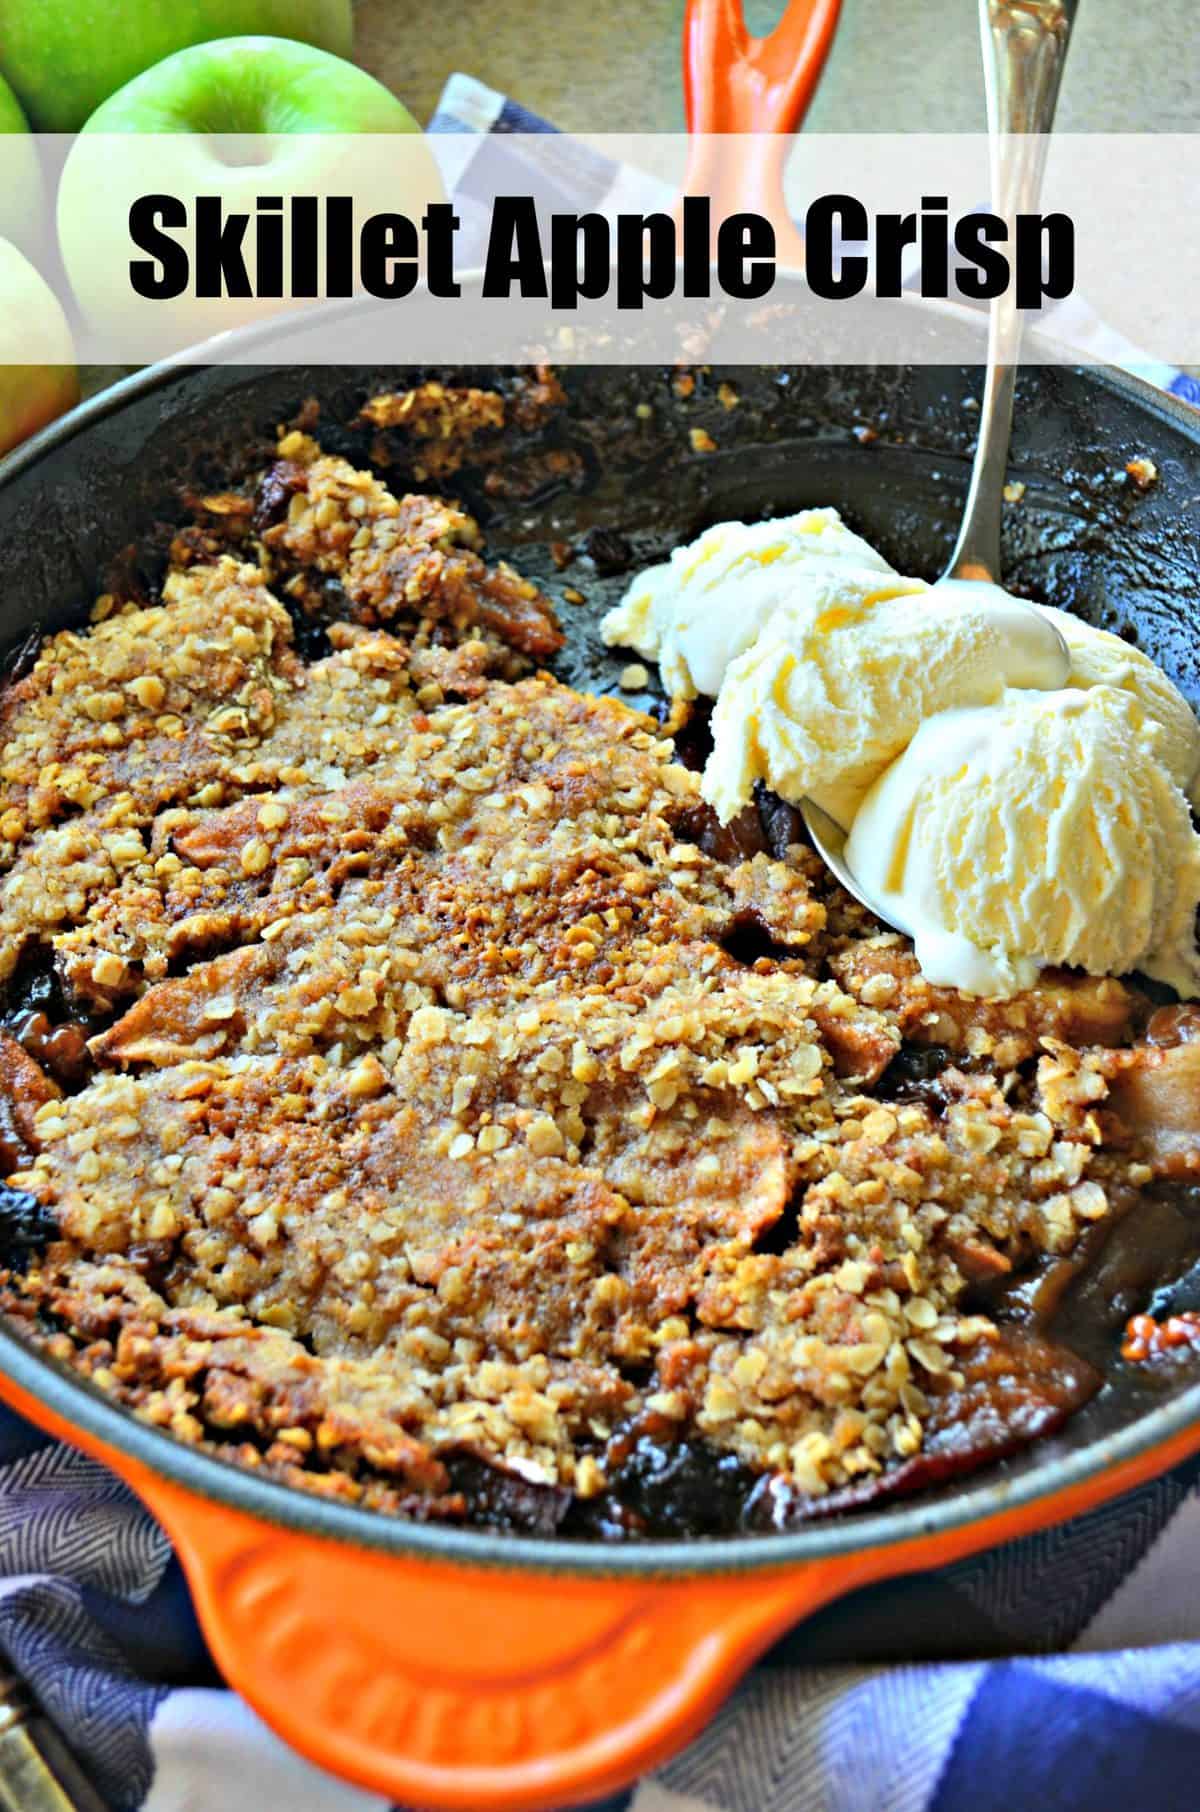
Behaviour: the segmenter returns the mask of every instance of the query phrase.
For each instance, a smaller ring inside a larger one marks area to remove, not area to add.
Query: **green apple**
[[[72,335],[60,303],[32,263],[9,241],[0,239],[0,453],[4,453],[78,402],[79,388]]]
[[[191,44],[249,34],[289,37],[312,44],[340,56],[350,56],[353,38],[351,0],[0,0],[0,67],[38,131],[76,132],[107,97],[154,64]]]
[[[40,250],[45,225],[43,180],[36,145],[21,107],[8,84],[0,76],[0,236],[13,240],[28,252]]]
[[[186,48],[136,78],[99,107],[73,145],[60,180],[57,215],[60,252],[77,301],[89,326],[105,337],[104,359],[122,362],[160,356],[283,306],[280,301],[203,299],[191,292],[171,302],[140,300],[128,280],[128,261],[139,256],[128,229],[131,204],[148,191],[179,197],[190,209],[196,196],[219,194],[226,212],[245,212],[253,221],[244,246],[252,277],[258,197],[326,196],[351,195],[360,221],[373,212],[419,213],[444,193],[436,164],[411,114],[384,86],[353,64],[294,41],[248,36]],[[174,235],[190,246],[191,226]]]

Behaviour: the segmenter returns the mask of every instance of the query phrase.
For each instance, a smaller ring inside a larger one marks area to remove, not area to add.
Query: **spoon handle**
[[[1036,211],[1070,32],[1077,9],[1077,0],[979,0],[991,160],[992,207],[1010,226],[1018,213]],[[960,533],[949,567],[949,577],[1000,581],[1000,523],[1023,321],[1009,288],[990,305],[986,379],[972,477]]]

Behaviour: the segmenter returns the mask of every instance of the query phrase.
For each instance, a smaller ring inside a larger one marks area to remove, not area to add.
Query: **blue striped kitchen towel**
[[[605,1802],[604,1812],[1014,1812],[1114,1812],[1149,1796],[1158,1812],[1194,1812],[1200,1804],[1200,1459],[1072,1523],[928,1575],[869,1587],[810,1619],[775,1647],[693,1745],[656,1776]],[[177,1560],[139,1501],[100,1466],[0,1410],[0,1647],[31,1686],[115,1812],[389,1812],[379,1797],[342,1785],[292,1755],[220,1681],[204,1648]],[[520,106],[459,75],[449,82],[432,129],[444,139],[446,177],[468,234],[487,212],[464,133],[519,135],[551,129]],[[1097,355],[1136,369],[1192,401],[1200,401],[1195,380],[1147,362],[1085,315],[1077,324]],[[573,205],[601,206],[617,184],[630,194],[637,178],[580,148],[569,177]]]
[[[866,1588],[810,1619],[777,1644],[693,1745],[652,1778],[605,1802],[603,1812],[1063,1812],[1119,1812],[1149,1790],[1157,1812],[1194,1812],[1200,1799],[1200,1459],[1074,1522],[930,1574]],[[334,1781],[288,1751],[218,1679],[207,1657],[177,1561],[151,1517],[105,1469],[0,1410],[0,1643],[116,1812],[389,1812],[383,1799]]]

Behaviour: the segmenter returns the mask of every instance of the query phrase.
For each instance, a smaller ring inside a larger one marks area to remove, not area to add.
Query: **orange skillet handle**
[[[845,1574],[834,1568],[680,1582],[521,1575],[505,1570],[401,1559],[277,1528],[142,1473],[135,1484],[179,1551],[213,1655],[227,1680],[291,1746],[332,1772],[403,1803],[476,1812],[529,1812],[591,1800],[615,1791],[663,1761],[701,1729],[742,1672],[778,1632],[846,1586]]]
[[[783,1629],[842,1592],[905,1563],[900,1550],[878,1549],[788,1569],[672,1580],[552,1574],[404,1558],[280,1527],[174,1484],[139,1458],[78,1426],[0,1371],[0,1399],[47,1432],[80,1447],[121,1476],[162,1524],[182,1562],[206,1639],[225,1680],[295,1749],[331,1772],[402,1803],[462,1812],[536,1812],[606,1796],[659,1764],[697,1733],[751,1662]]]
[[[530,1573],[405,1559],[280,1528],[176,1486],[129,1453],[84,1430],[0,1373],[0,1398],[48,1432],[81,1447],[123,1477],[161,1522],[181,1557],[209,1645],[227,1680],[293,1747],[327,1769],[398,1801],[470,1812],[533,1812],[604,1796],[654,1767],[697,1733],[747,1666],[785,1628],[832,1599],[872,1580],[946,1563],[1082,1513],[1172,1467],[1200,1448],[1200,1423],[1113,1464],[1104,1464],[1059,1491],[935,1532],[768,1571],[658,1581]]]
[[[683,40],[683,80],[688,131],[694,135],[683,192],[711,195],[715,222],[734,211],[754,211],[767,217],[775,225],[778,264],[803,266],[803,245],[784,201],[783,171],[792,132],[800,125],[814,93],[834,37],[842,0],[791,0],[772,33],[756,39],[747,30],[740,0],[687,0]],[[713,135],[746,134],[739,145],[723,152]]]
[[[541,1812],[610,1795],[660,1764],[701,1730],[746,1668],[779,1633],[835,1597],[881,1577],[940,1564],[1086,1510],[1183,1458],[1200,1444],[1200,1428],[1188,1427],[1163,1444],[1048,1497],[942,1533],[809,1561],[780,1572],[751,1571],[673,1580],[531,1573],[403,1558],[279,1528],[177,1487],[123,1455],[106,1453],[159,1518],[181,1557],[214,1658],[231,1684],[291,1746],[330,1771],[399,1802],[462,1812]]]

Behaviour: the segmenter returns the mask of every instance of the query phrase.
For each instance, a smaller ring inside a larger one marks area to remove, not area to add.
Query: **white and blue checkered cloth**
[[[1200,1805],[1200,1459],[1068,1525],[927,1575],[869,1587],[816,1615],[776,1646],[692,1746],[653,1778],[605,1802],[602,1812],[1026,1812],[1113,1812],[1149,1802],[1156,1812],[1196,1812]],[[381,1798],[338,1783],[292,1755],[220,1681],[205,1650],[178,1563],[154,1521],[105,1469],[0,1410],[0,1648],[28,1682],[115,1812],[389,1812]],[[546,123],[465,77],[452,78],[432,127],[437,134],[546,132]],[[1197,403],[1196,380],[1149,363],[1082,313],[1075,318],[1092,354],[1135,369]],[[447,176],[468,236],[485,222],[488,196],[473,189],[469,146],[447,136]],[[601,206],[617,179],[628,189],[629,174],[585,153],[572,173],[573,205]]]

